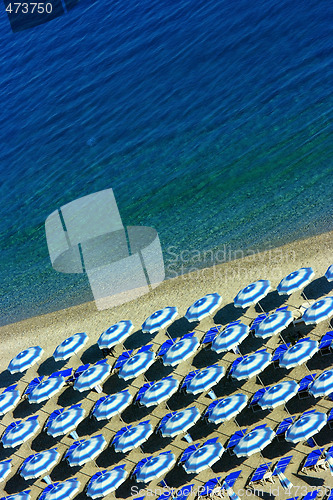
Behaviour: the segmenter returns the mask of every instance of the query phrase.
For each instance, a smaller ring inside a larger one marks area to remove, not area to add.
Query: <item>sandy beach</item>
[[[315,279],[304,290],[309,301],[333,293],[333,287],[323,275],[332,262],[333,248],[333,233],[325,233],[306,240],[299,240],[287,245],[227,262],[168,280],[147,295],[110,310],[97,311],[93,302],[0,327],[0,390],[17,381],[21,394],[30,380],[38,375],[48,375],[64,366],[76,368],[84,363],[94,363],[103,357],[96,343],[101,333],[111,325],[121,320],[130,319],[134,325],[134,332],[124,343],[125,349],[135,349],[150,343],[155,353],[167,338],[164,330],[153,336],[141,332],[142,322],[155,310],[168,306],[177,306],[180,317],[167,329],[173,338],[194,330],[182,316],[194,301],[207,293],[217,292],[223,297],[222,306],[213,317],[206,318],[194,328],[195,334],[200,341],[211,326],[239,319],[249,325],[260,311],[257,305],[245,311],[234,307],[233,299],[239,290],[257,279],[269,279],[274,290],[260,302],[264,310],[269,313],[282,305],[287,305],[293,311],[306,301],[298,291],[290,297],[278,295],[275,289],[282,278],[297,268],[311,266],[315,272]],[[303,443],[291,446],[288,442],[274,440],[263,452],[244,459],[238,459],[226,451],[216,464],[195,476],[188,476],[179,465],[166,475],[169,487],[178,488],[191,483],[195,492],[210,478],[219,477],[223,480],[229,472],[242,470],[233,490],[241,497],[284,498],[296,496],[302,497],[308,492],[319,488],[320,493],[333,484],[329,471],[324,470],[301,472],[300,467],[311,448]],[[53,409],[81,402],[87,416],[77,429],[80,439],[102,433],[108,444],[117,430],[124,426],[149,419],[154,428],[167,411],[165,402],[148,410],[132,405],[120,416],[98,424],[89,418],[90,409],[101,396],[94,391],[81,394],[67,386],[56,396],[43,405],[30,405],[24,398],[16,408],[0,418],[1,432],[14,420],[38,413],[41,430],[35,437],[16,450],[0,448],[0,460],[12,457],[12,472],[0,486],[2,496],[29,489],[33,500],[37,498],[46,484],[40,479],[27,482],[16,473],[25,457],[56,445],[61,456],[73,442],[73,438],[52,439],[41,429]],[[140,458],[170,450],[179,457],[188,444],[180,435],[171,441],[153,436],[140,449],[136,449],[125,455],[115,453],[111,448],[106,448],[98,458],[78,469],[72,469],[61,461],[50,474],[53,482],[76,476],[82,485],[75,499],[87,498],[83,491],[91,476],[98,471],[124,463],[129,474]],[[200,421],[189,432],[194,441],[202,443],[210,437],[217,437],[224,446],[238,427],[250,429],[264,422],[274,430],[288,413],[282,404],[271,412],[265,411],[254,412],[249,408],[244,409],[237,418],[238,425],[232,420],[225,424],[213,426]],[[227,370],[237,356],[232,352],[219,355],[201,347],[196,355],[171,370],[156,361],[144,375],[150,382],[172,373],[180,382],[188,372],[217,362]],[[282,457],[292,455],[292,460],[285,474],[295,486],[288,495],[283,491],[279,482],[256,485],[257,491],[245,491],[249,478],[257,466],[265,462],[274,464]],[[309,372],[318,374],[333,364],[333,353],[323,357],[318,352],[308,363],[288,371],[270,366],[260,376],[266,386],[282,380],[299,380]],[[20,378],[10,374],[6,369],[10,360],[20,351],[34,345],[39,345],[45,350],[39,367],[32,367]],[[53,362],[52,354],[56,346],[66,338],[77,332],[86,332],[89,337],[88,342],[78,356],[73,356],[66,364]],[[214,389],[218,398],[240,391],[250,397],[261,387],[259,381],[254,378],[241,383],[224,377]],[[155,480],[147,486],[148,491],[139,493],[142,486],[128,480],[114,493],[105,498],[134,498],[145,495],[149,498],[155,498],[164,491]],[[333,405],[328,399],[315,399],[311,397],[301,400],[296,396],[286,405],[291,415],[299,415],[304,411],[315,408],[326,413]],[[176,394],[167,402],[172,411],[195,405],[202,414],[212,401],[206,393],[193,397]],[[293,343],[299,333],[318,341],[330,328],[327,320],[313,327],[291,326],[284,333],[284,340]],[[116,374],[112,374],[103,385],[103,394],[111,394],[128,387],[133,396],[146,381],[143,374],[128,385],[120,380]],[[250,335],[240,346],[243,355],[264,347],[272,353],[279,343],[279,336],[263,341]],[[318,446],[328,449],[333,442],[333,430],[326,426],[315,437]],[[118,345],[108,361],[112,367],[117,356],[121,354],[123,347]]]

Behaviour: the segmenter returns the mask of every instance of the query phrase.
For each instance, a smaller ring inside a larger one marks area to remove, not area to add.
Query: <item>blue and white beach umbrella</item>
[[[18,403],[20,399],[20,394],[18,390],[16,390],[16,385],[9,387],[4,391],[0,394],[0,416],[4,415],[12,409],[15,408]]]
[[[222,297],[217,293],[212,293],[206,295],[195,302],[188,308],[185,317],[189,322],[200,321],[206,317],[212,314],[218,309],[222,301]]]
[[[259,280],[250,284],[243,289],[239,291],[234,299],[234,303],[235,307],[246,308],[257,303],[268,294],[271,289],[271,283],[267,280]]]
[[[31,500],[30,491],[32,490],[27,490],[22,492],[7,496],[1,498],[0,500]]]
[[[309,392],[315,397],[319,397],[328,395],[333,393],[333,369],[331,369],[323,372],[313,381],[309,387]]]
[[[267,367],[271,361],[271,354],[265,351],[260,351],[253,354],[247,356],[242,359],[237,365],[230,375],[237,380],[241,380],[253,377],[257,375],[263,371]]]
[[[40,426],[38,420],[38,416],[33,416],[24,421],[20,420],[12,423],[7,427],[2,437],[1,442],[5,448],[13,448],[18,446],[32,437],[36,433]]]
[[[226,328],[217,335],[214,339],[212,343],[211,349],[217,353],[226,352],[232,350],[238,346],[248,335],[250,330],[248,326],[242,323],[237,324],[233,325]]]
[[[114,491],[127,479],[128,473],[124,469],[125,465],[121,465],[116,467],[111,470],[103,470],[98,472],[92,476],[88,484],[86,493],[89,498],[95,499],[104,497],[110,493]]]
[[[290,493],[290,489],[294,486],[293,485],[289,479],[284,475],[280,469],[277,469],[277,475],[282,487],[286,492]]]
[[[234,491],[231,487],[227,486],[226,489],[228,495],[230,500],[240,500],[240,498]]]
[[[314,271],[310,266],[305,268],[301,268],[291,273],[281,280],[277,288],[279,295],[290,295],[296,291],[304,288],[312,280],[314,276]]]
[[[286,441],[296,443],[307,440],[311,437],[317,433],[326,425],[327,421],[327,416],[325,413],[317,412],[312,413],[304,414],[294,423],[287,429],[285,436]]]
[[[148,370],[149,367],[154,363],[155,359],[155,353],[149,350],[139,352],[129,358],[119,369],[118,376],[126,381],[137,377]]]
[[[268,388],[264,394],[259,400],[258,403],[263,410],[268,409],[272,409],[280,405],[285,403],[291,399],[295,395],[296,395],[299,389],[299,386],[296,381],[293,380],[281,382],[275,385]]]
[[[76,441],[69,449],[65,456],[70,466],[79,466],[83,465],[88,462],[95,459],[103,450],[107,444],[102,434],[100,434],[85,440]]]
[[[152,334],[160,330],[168,327],[174,320],[177,317],[178,313],[177,307],[166,307],[162,309],[155,312],[150,316],[146,319],[142,325],[142,331]]]
[[[234,448],[233,450],[237,457],[248,456],[260,451],[270,444],[274,437],[275,433],[272,429],[268,427],[261,428],[255,429],[244,436]]]
[[[200,412],[196,407],[192,407],[187,409],[176,412],[171,413],[163,418],[158,428],[158,429],[163,437],[174,437],[179,434],[185,432],[197,422],[200,417]]]
[[[294,345],[287,349],[282,355],[279,360],[279,365],[284,368],[289,369],[302,364],[309,360],[318,350],[318,342],[310,339],[306,340],[299,341]]]
[[[56,448],[48,450],[32,455],[25,459],[19,470],[20,475],[27,480],[47,475],[54,466],[59,462],[60,456]]]
[[[158,455],[154,457],[149,457],[146,462],[135,475],[136,482],[141,482],[148,483],[154,479],[158,478],[163,475],[167,473],[173,466],[177,462],[174,454],[170,452],[163,452]]]
[[[0,482],[4,481],[6,477],[7,477],[11,470],[11,465],[12,459],[10,459],[0,462]]]
[[[108,363],[104,362],[102,363],[98,363],[90,367],[86,370],[75,380],[74,385],[74,389],[78,390],[79,392],[83,392],[94,388],[99,385],[103,383],[103,382],[108,376],[111,370],[111,366]]]
[[[196,473],[197,474],[209,467],[210,467],[219,460],[225,450],[221,443],[215,442],[216,443],[205,444],[198,449],[194,451],[184,463],[183,466],[185,470],[188,474]]]
[[[166,377],[152,384],[143,394],[140,399],[140,404],[144,406],[149,407],[159,404],[172,396],[177,390],[179,386],[179,381],[171,377]]]
[[[56,437],[70,433],[75,429],[84,418],[85,414],[85,410],[78,404],[66,409],[59,409],[52,413],[47,422],[45,426],[47,434],[51,435],[52,437]]]
[[[80,488],[80,482],[75,478],[70,478],[65,481],[61,482],[57,482],[49,485],[44,489],[38,500],[70,500],[77,493]]]
[[[132,331],[134,327],[130,320],[123,320],[111,326],[105,331],[101,335],[98,340],[97,343],[100,349],[109,349],[116,345],[125,341],[128,337]]]
[[[133,397],[127,389],[120,392],[101,398],[96,402],[92,412],[92,414],[97,421],[108,419],[108,420],[115,415],[122,413],[130,404],[132,401]]]
[[[242,393],[238,393],[215,401],[208,407],[206,414],[208,421],[215,424],[219,424],[226,421],[230,420],[242,411],[246,406],[248,401],[248,397]]]
[[[186,392],[196,395],[200,393],[208,390],[218,383],[223,377],[225,372],[224,367],[216,364],[210,366],[199,371],[194,376],[186,385]]]
[[[148,420],[135,426],[128,426],[123,428],[117,432],[112,442],[112,446],[113,445],[116,452],[120,452],[125,453],[133,449],[138,447],[146,441],[150,436],[153,432],[153,428]]]
[[[8,369],[12,374],[20,372],[21,373],[25,371],[36,363],[41,357],[44,352],[42,348],[38,346],[34,346],[24,350],[11,360],[8,366]]]
[[[34,403],[38,404],[49,399],[54,395],[60,391],[65,384],[65,379],[61,376],[53,376],[39,383],[27,396],[30,403]]]
[[[278,311],[268,316],[262,321],[258,325],[255,329],[255,336],[259,338],[263,338],[264,339],[272,336],[272,335],[280,333],[283,330],[293,321],[293,316],[291,311],[286,310],[282,311]]]
[[[333,281],[333,264],[329,266],[325,274],[325,276],[329,282]]]
[[[302,318],[305,324],[316,324],[322,321],[330,318],[333,314],[333,297],[325,297],[325,298],[318,300],[307,309],[306,310],[303,315]]]
[[[86,343],[88,339],[87,333],[77,333],[66,339],[56,348],[53,354],[55,361],[63,360],[67,360],[75,354],[80,350],[81,350]]]
[[[198,339],[194,336],[190,337],[184,338],[175,342],[162,357],[163,363],[166,366],[175,366],[189,358],[199,347],[200,343]]]

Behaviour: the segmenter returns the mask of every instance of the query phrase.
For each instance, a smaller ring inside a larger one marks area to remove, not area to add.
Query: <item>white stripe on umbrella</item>
[[[71,407],[72,408],[56,410],[59,414],[49,422],[48,420],[45,426],[47,434],[51,435],[53,437],[57,437],[71,432],[76,429],[79,424],[84,418],[85,414],[85,410],[78,405]]]
[[[118,344],[121,343],[128,338],[134,327],[130,320],[123,320],[111,326],[105,331],[102,333],[97,342],[100,349],[105,349],[103,348],[109,349]]]
[[[31,500],[30,491],[32,490],[26,490],[26,491],[18,493],[4,497],[0,500]]]
[[[310,267],[304,267],[306,268],[301,268],[291,273],[281,280],[277,288],[279,295],[290,295],[296,291],[303,289],[306,285],[310,283],[314,276],[314,270]]]
[[[198,449],[193,452],[185,462],[183,466],[185,470],[188,474],[195,473],[197,474],[209,467],[210,467],[219,460],[225,450],[221,443],[217,442],[215,443],[205,444]]]
[[[87,487],[87,496],[93,499],[104,497],[110,493],[114,491],[127,479],[128,473],[124,470],[124,466],[121,465],[116,467],[109,471],[105,470],[97,472],[90,480]]]
[[[25,371],[36,363],[41,357],[44,352],[42,348],[38,346],[34,346],[27,349],[21,352],[11,360],[8,366],[8,369],[12,374]]]
[[[47,379],[39,383],[27,396],[30,403],[36,403],[38,404],[49,399],[54,395],[60,391],[65,384],[65,379],[61,376],[54,376]]]
[[[142,482],[147,483],[153,480],[158,478],[168,472],[172,468],[176,461],[174,454],[170,452],[163,452],[155,457],[152,456],[147,459],[145,464],[141,467],[139,471],[135,473],[135,478],[137,482]]]
[[[278,469],[277,471],[277,475],[284,490],[286,490],[290,495],[290,490],[293,486],[293,485],[289,479]]]
[[[258,403],[263,410],[268,409],[272,409],[280,405],[285,403],[291,399],[297,393],[299,389],[299,385],[293,380],[281,382],[275,385],[268,388],[264,394],[260,399]]]
[[[315,397],[325,396],[333,393],[333,369],[327,370],[322,373],[313,381],[309,387],[309,392]]]
[[[201,370],[190,380],[186,386],[186,392],[196,395],[200,393],[208,390],[218,383],[223,377],[225,372],[224,367],[215,364]]]
[[[280,333],[283,330],[293,321],[293,316],[291,311],[279,311],[270,315],[263,320],[258,325],[255,329],[255,336],[264,339],[272,336],[272,335]]]
[[[147,389],[141,397],[139,403],[144,406],[149,407],[159,404],[172,396],[177,390],[179,386],[179,381],[171,377],[166,377],[156,382]]]
[[[17,386],[13,386],[13,388],[9,388],[4,391],[0,394],[0,416],[4,415],[11,410],[16,407],[20,399],[20,395],[19,391],[14,388]]]
[[[90,367],[86,370],[75,380],[74,384],[74,388],[80,392],[86,391],[94,388],[99,385],[103,383],[103,382],[108,376],[111,370],[111,366],[107,363],[99,363],[101,364],[96,364]]]
[[[49,485],[44,489],[38,500],[70,500],[78,491],[81,485],[77,478],[70,478],[65,481],[61,482],[57,482]]]
[[[217,424],[227,421],[233,418],[243,410],[246,406],[248,401],[248,397],[242,393],[238,393],[215,401],[208,406],[207,413],[207,418],[209,422]]]
[[[302,364],[309,360],[318,350],[318,342],[313,340],[303,340],[298,342],[293,346],[292,346],[283,353],[279,360],[279,365],[284,368],[289,369],[293,368]]]
[[[332,282],[333,280],[333,264],[329,266],[325,274],[325,276],[329,282]]]
[[[251,456],[253,454],[262,450],[271,443],[275,435],[275,433],[272,429],[268,427],[261,428],[255,429],[244,436],[234,448],[233,450],[237,457],[247,456]]]
[[[127,389],[118,393],[103,397],[98,400],[95,405],[92,414],[96,419],[98,421],[106,419],[109,419],[113,416],[119,414],[126,408],[129,406],[133,398]]]
[[[224,352],[232,350],[238,346],[249,334],[249,327],[243,323],[239,323],[228,327],[219,333],[214,339],[212,343],[211,349],[218,353]]]
[[[306,310],[303,314],[302,319],[305,324],[316,324],[322,321],[330,318],[333,314],[333,297],[326,297],[317,301],[308,308]]]
[[[50,470],[59,462],[60,456],[56,448],[48,450],[32,455],[25,459],[19,470],[20,475],[27,480],[47,475]]]
[[[88,339],[87,333],[81,332],[83,333],[77,333],[66,339],[56,348],[53,354],[55,361],[63,360],[67,360],[75,354],[80,350],[81,350],[86,343]]]
[[[12,459],[8,459],[10,460],[7,460],[0,462],[0,482],[5,480],[5,479],[11,471],[11,465]]]
[[[271,288],[270,282],[267,280],[259,280],[250,284],[238,292],[238,293],[234,299],[234,303],[235,307],[246,308],[259,302],[263,298],[267,295]]]
[[[153,432],[153,428],[149,422],[143,422],[135,426],[131,426],[125,427],[118,431],[113,440],[112,443],[116,452],[120,452],[125,453],[133,449],[138,447],[146,441],[150,437]]]
[[[149,367],[154,363],[155,359],[155,353],[149,350],[145,351],[139,352],[133,356],[128,359],[119,369],[118,376],[126,381],[137,377],[148,370]]]
[[[162,357],[164,366],[175,366],[189,358],[195,351],[199,348],[200,344],[199,340],[194,336],[193,337],[189,337],[181,339],[174,343]]]
[[[165,308],[154,312],[153,314],[146,319],[142,325],[142,331],[152,334],[160,330],[168,327],[174,320],[178,316],[178,311],[176,307],[165,307]]]
[[[65,456],[70,466],[79,466],[83,465],[88,462],[95,459],[103,450],[107,444],[102,434],[91,437],[91,438],[75,442],[69,449]]]
[[[305,441],[317,433],[326,425],[327,421],[327,417],[325,413],[317,412],[312,412],[314,413],[304,414],[294,423],[287,429],[285,436],[286,441],[294,443]]]
[[[263,371],[267,367],[271,361],[271,354],[265,351],[257,352],[253,354],[247,356],[242,359],[237,365],[230,375],[237,380],[241,380],[253,377],[257,375]]]
[[[217,293],[211,293],[213,294],[208,294],[198,300],[188,308],[185,317],[189,322],[200,321],[206,317],[212,314],[218,309],[222,301],[222,297]]]
[[[14,422],[7,427],[2,437],[1,442],[5,448],[11,447],[12,448],[16,447],[20,445],[32,437],[36,433],[40,426],[38,420],[38,416],[33,416],[24,421],[19,420],[19,421]]]
[[[195,424],[200,417],[200,412],[196,407],[192,407],[187,409],[172,413],[168,416],[164,417],[159,425],[158,429],[163,437],[174,437],[179,434],[187,431],[191,427]]]

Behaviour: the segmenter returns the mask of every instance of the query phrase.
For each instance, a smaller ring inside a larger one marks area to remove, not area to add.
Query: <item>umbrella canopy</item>
[[[49,399],[54,395],[59,392],[65,383],[65,379],[61,376],[52,376],[47,379],[41,382],[30,392],[27,395],[29,403],[34,403],[38,404]]]
[[[88,368],[87,370],[83,371],[81,375],[75,380],[74,385],[74,389],[78,390],[79,392],[83,392],[92,389],[98,385],[102,384],[109,374],[111,370],[111,366],[105,362],[101,362],[103,363],[98,363]]]
[[[122,413],[123,410],[129,406],[133,398],[133,397],[127,389],[118,393],[104,397],[100,398],[95,404],[93,409],[92,414],[97,421],[108,419],[108,420],[113,416]]]
[[[306,285],[310,283],[314,276],[314,270],[310,267],[304,267],[306,268],[301,268],[291,273],[281,280],[277,288],[279,295],[290,295],[296,291],[303,289]]]
[[[29,500],[31,499],[30,492],[32,490],[26,490],[26,491],[3,497],[1,500]]]
[[[76,441],[69,449],[65,456],[70,466],[80,466],[90,461],[95,459],[103,450],[107,444],[102,434],[100,434],[85,440]]]
[[[135,473],[135,477],[137,482],[141,482],[148,483],[154,479],[158,478],[166,473],[172,468],[176,461],[174,454],[170,452],[164,452],[154,457],[152,456],[147,459],[142,467]]]
[[[147,318],[142,325],[142,331],[152,334],[162,329],[164,329],[171,324],[178,315],[178,311],[176,307],[165,307],[165,308],[157,311]]]
[[[134,327],[130,320],[123,320],[111,326],[105,331],[101,335],[98,340],[97,343],[100,349],[105,349],[103,348],[109,349],[118,344],[126,340],[132,331]]]
[[[116,452],[120,452],[124,453],[138,447],[146,441],[153,432],[153,429],[149,421],[145,421],[135,426],[130,425],[122,428],[121,430],[117,432],[113,439],[112,444]]]
[[[238,393],[225,398],[219,399],[210,404],[208,408],[206,414],[208,421],[215,424],[219,424],[225,421],[231,420],[246,407],[248,401],[248,397],[242,393]]]
[[[60,458],[57,448],[52,449],[48,450],[32,455],[25,459],[19,470],[20,475],[27,480],[47,475],[50,470],[57,464]]]
[[[284,490],[285,490],[290,493],[290,489],[294,486],[293,485],[290,480],[286,477],[280,469],[277,469],[277,475],[280,482]]]
[[[309,392],[315,397],[325,396],[333,393],[333,369],[327,370],[322,373],[311,384],[309,388]]]
[[[12,385],[14,386],[9,387],[4,391],[0,394],[0,416],[4,415],[12,409],[15,408],[18,403],[20,399],[20,394],[18,390],[16,390],[16,385]]]
[[[219,382],[223,377],[225,372],[224,367],[215,364],[203,369],[192,373],[194,375],[186,384],[186,392],[196,395],[204,391],[208,390]]]
[[[155,353],[149,350],[139,352],[132,356],[121,366],[117,375],[126,381],[137,377],[141,374],[147,371],[150,366],[154,363],[155,359]]]
[[[233,490],[230,486],[227,486],[226,490],[228,495],[230,499],[231,500],[240,500],[240,498]]]
[[[186,431],[195,424],[200,417],[200,412],[196,407],[192,407],[187,409],[176,412],[171,413],[165,416],[162,420],[158,428],[161,433],[163,437],[173,437],[181,433]]]
[[[285,403],[291,399],[297,393],[299,389],[299,385],[293,380],[281,382],[275,385],[268,388],[264,394],[259,400],[258,403],[263,410],[268,409],[272,409],[280,405]]]
[[[12,459],[10,459],[0,462],[0,482],[5,480],[6,476],[7,477],[11,470],[11,465]]]
[[[8,366],[8,369],[10,372],[12,374],[20,372],[21,373],[25,371],[36,363],[41,357],[44,352],[42,348],[38,346],[34,346],[24,350],[11,360]]]
[[[208,294],[198,300],[191,305],[187,310],[185,317],[189,322],[200,321],[207,316],[211,315],[217,310],[220,305],[222,301],[222,297],[217,293],[211,293],[213,294]]]
[[[327,450],[325,453],[327,463],[328,463],[331,476],[333,476],[333,457],[330,453],[329,454]]]
[[[248,307],[255,304],[265,297],[271,289],[270,281],[266,280],[259,280],[250,284],[243,289],[239,291],[234,299],[234,303],[235,307],[247,308]]]
[[[163,363],[166,366],[175,366],[189,358],[198,348],[200,344],[199,340],[195,336],[183,338],[175,342],[162,357]]]
[[[250,330],[248,326],[242,323],[237,323],[239,324],[232,325],[228,327],[219,333],[214,339],[212,343],[211,349],[218,353],[224,352],[232,350],[238,346],[248,335]]]
[[[305,324],[316,324],[322,321],[330,318],[333,314],[333,297],[325,297],[325,298],[318,300],[307,309],[306,310],[303,315],[302,318]]]
[[[24,421],[20,420],[12,423],[7,427],[2,437],[1,441],[4,447],[7,448],[11,447],[12,448],[19,446],[30,438],[36,433],[40,426],[38,420],[37,416],[32,417]]]
[[[262,372],[268,365],[271,361],[271,355],[265,351],[259,351],[253,354],[252,354],[245,357],[240,361],[232,372],[231,376],[237,380],[241,380],[253,377]]]
[[[58,409],[53,412],[46,423],[46,432],[53,437],[64,435],[69,433],[76,429],[79,424],[84,418],[85,414],[85,410],[81,408],[81,404],[77,404],[67,409]]]
[[[148,407],[154,406],[159,404],[172,396],[177,390],[179,386],[179,381],[170,376],[171,377],[166,377],[156,382],[148,385],[147,383],[148,387],[140,397],[139,401],[141,405]]]
[[[279,360],[279,365],[284,368],[289,369],[302,364],[309,360],[318,350],[318,342],[313,340],[303,340],[298,342],[293,346],[292,346],[283,353]]]
[[[63,482],[58,482],[48,485],[43,491],[38,500],[68,500],[72,498],[78,491],[80,487],[80,482],[75,478],[70,478]]]
[[[294,443],[305,441],[320,431],[324,426],[327,422],[327,417],[325,413],[317,412],[310,413],[304,414],[294,423],[287,429],[285,436],[286,441]]]
[[[325,274],[325,276],[329,282],[333,281],[333,264],[329,266]]]
[[[267,317],[262,321],[259,324],[255,329],[255,336],[259,338],[263,338],[264,339],[272,336],[272,335],[280,333],[283,330],[293,321],[293,316],[291,311],[285,310],[283,311],[279,311],[272,314]]]
[[[197,474],[209,467],[210,467],[219,460],[225,450],[221,443],[216,442],[214,443],[205,444],[198,449],[193,452],[185,462],[183,466],[185,470],[188,474],[195,473]]]
[[[234,448],[233,450],[237,457],[248,456],[260,451],[270,444],[274,437],[275,433],[270,427],[264,427],[255,429],[244,436]]]
[[[63,360],[67,360],[75,354],[80,350],[81,350],[86,343],[88,339],[87,333],[77,333],[66,339],[56,348],[53,354],[55,361]]]
[[[86,493],[89,498],[95,499],[103,497],[114,491],[127,479],[128,473],[124,469],[125,465],[121,465],[116,467],[109,471],[105,470],[98,472],[92,476],[88,484]]]

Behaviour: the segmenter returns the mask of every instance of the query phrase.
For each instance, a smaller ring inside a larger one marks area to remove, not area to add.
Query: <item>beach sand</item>
[[[332,263],[333,233],[326,233],[309,239],[296,241],[290,244],[202,270],[195,270],[191,273],[166,281],[147,295],[111,310],[97,311],[94,303],[88,303],[1,327],[0,389],[17,381],[21,394],[30,380],[38,374],[47,375],[63,366],[76,368],[83,363],[93,363],[103,357],[96,343],[99,336],[109,325],[128,318],[134,323],[134,332],[125,342],[126,349],[135,349],[147,343],[152,344],[155,352],[166,339],[166,333],[162,331],[155,335],[143,334],[140,329],[142,322],[154,311],[166,306],[178,306],[179,318],[168,328],[171,337],[178,337],[194,329],[183,317],[187,309],[194,301],[207,293],[219,292],[223,300],[221,307],[214,316],[205,319],[194,328],[196,335],[201,340],[206,331],[215,324],[225,324],[240,318],[246,325],[261,311],[257,306],[244,311],[233,306],[233,298],[241,288],[258,279],[270,279],[273,290],[260,304],[268,312],[282,305],[289,305],[292,311],[306,301],[298,291],[290,297],[278,295],[274,289],[283,277],[299,267],[312,266],[316,274],[314,280],[305,290],[307,297],[312,300],[327,294],[332,295],[333,286],[323,276],[328,266]],[[195,476],[188,476],[179,465],[166,475],[168,486],[178,488],[186,484],[193,484],[196,491],[210,478],[220,476],[222,480],[230,471],[243,470],[234,487],[240,497],[255,495],[265,498],[285,498],[302,495],[318,487],[322,490],[333,484],[333,480],[328,471],[320,470],[300,473],[300,465],[311,448],[305,444],[292,445],[275,440],[261,454],[257,453],[246,459],[238,459],[226,451],[215,465]],[[88,418],[92,405],[102,396],[94,391],[82,394],[67,387],[46,403],[37,407],[24,400],[13,410],[0,419],[2,430],[14,420],[38,413],[41,428],[51,412],[58,407],[81,402],[87,417],[77,428],[80,439],[100,433],[110,442],[115,432],[125,425],[149,419],[154,427],[168,410],[165,403],[147,410],[131,405],[122,415],[122,420],[118,416],[98,424]],[[171,449],[177,458],[189,444],[179,436],[172,440],[153,437],[139,449],[134,450],[126,455],[117,454],[108,447],[96,460],[78,469],[72,469],[62,461],[51,473],[51,480],[57,481],[75,476],[81,481],[81,489],[75,498],[86,499],[83,490],[90,477],[99,470],[110,468],[118,463],[125,464],[129,474],[139,459]],[[0,448],[0,460],[12,457],[12,472],[0,486],[0,494],[7,495],[31,488],[31,499],[37,498],[46,484],[40,479],[25,482],[17,473],[18,467],[28,455],[56,445],[61,456],[74,440],[68,436],[56,440],[42,432],[16,450]],[[217,355],[210,350],[201,348],[196,355],[171,370],[157,361],[146,373],[147,380],[156,380],[171,373],[181,381],[189,371],[217,362],[227,369],[237,356],[233,352]],[[281,456],[294,456],[285,474],[296,487],[288,494],[284,492],[278,482],[255,486],[262,492],[243,491],[253,471],[260,463],[271,462],[273,467]],[[323,357],[318,353],[307,364],[289,371],[270,366],[261,375],[262,382],[266,385],[283,380],[299,380],[310,371],[317,374],[333,364],[333,353]],[[20,379],[6,371],[9,361],[20,351],[32,345],[39,345],[45,350],[39,366],[30,368]],[[65,364],[56,364],[51,357],[55,347],[68,336],[84,330],[90,339],[78,356],[74,356]],[[250,429],[261,423],[267,423],[273,430],[288,413],[284,407],[280,406],[271,412],[243,410],[237,418],[238,425]],[[238,428],[234,420],[216,427],[200,421],[189,432],[195,442],[202,442],[211,437],[217,437],[222,444],[226,444],[229,438]],[[251,379],[242,384],[224,377],[214,390],[218,397],[241,391],[251,397],[261,386],[259,380]],[[146,487],[151,491],[138,493],[141,486],[128,479],[118,490],[106,498],[124,498],[141,496],[146,494],[146,498],[156,498],[162,489],[155,480]],[[291,414],[296,415],[313,408],[326,412],[333,406],[328,399],[315,400],[311,397],[301,400],[295,397],[286,406]],[[172,411],[195,405],[202,413],[212,401],[205,392],[197,397],[175,395],[167,402]],[[317,341],[330,328],[327,320],[314,327],[290,327],[283,333],[286,341],[295,341],[297,331]],[[145,382],[143,374],[128,385],[124,383],[113,373],[103,386],[103,394],[114,393],[128,386],[133,396]],[[278,335],[264,342],[250,336],[239,346],[243,355],[265,346],[271,353],[279,343]],[[315,438],[318,445],[327,449],[333,441],[333,431],[326,426]],[[118,345],[113,356],[107,357],[111,366],[123,348]]]

